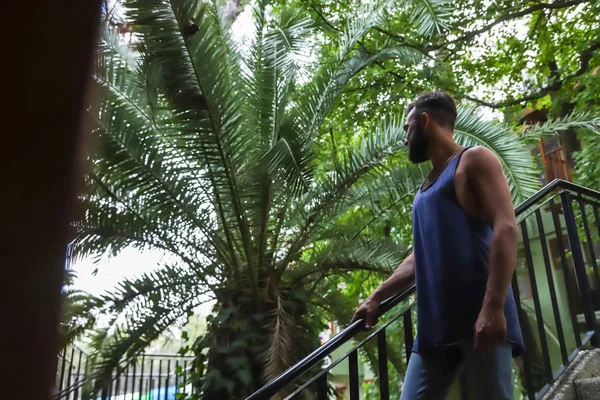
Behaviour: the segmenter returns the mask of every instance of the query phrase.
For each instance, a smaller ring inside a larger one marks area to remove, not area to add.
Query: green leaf
[[[452,7],[453,2],[448,0],[409,0],[408,2],[412,7],[412,11],[411,22],[416,25],[419,33],[427,37],[431,37],[435,34],[440,35],[447,29],[449,28],[450,17],[452,16]]]

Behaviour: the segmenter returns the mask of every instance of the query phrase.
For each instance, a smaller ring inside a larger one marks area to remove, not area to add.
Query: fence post
[[[593,346],[597,346],[598,342],[598,336],[596,328],[597,324],[596,320],[595,311],[591,300],[589,286],[582,252],[573,209],[572,204],[572,195],[564,190],[560,195],[565,221],[570,248],[572,254],[574,267],[578,283],[578,287],[584,313],[587,332],[593,331],[594,333],[590,341]]]

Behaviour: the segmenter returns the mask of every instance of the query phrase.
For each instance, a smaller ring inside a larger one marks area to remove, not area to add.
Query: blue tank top
[[[455,189],[455,171],[464,151],[449,163],[434,183],[427,188],[419,190],[414,200],[413,209],[413,225],[417,304],[417,335],[413,350],[417,352],[429,348],[455,346],[474,339],[474,326],[481,308],[486,289],[488,273],[489,249],[493,230],[486,221],[469,217],[459,204]],[[518,356],[523,353],[524,347],[512,288],[510,288],[505,303],[505,313],[507,324],[507,341],[513,345],[513,356]]]

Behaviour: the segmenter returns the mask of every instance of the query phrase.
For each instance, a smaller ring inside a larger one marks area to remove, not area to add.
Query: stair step
[[[577,400],[595,400],[600,399],[600,376],[595,376],[597,377],[579,379],[575,381],[575,388]]]
[[[581,351],[555,383],[542,398],[542,400],[587,400],[596,399],[600,400],[600,383],[596,380],[600,380],[600,349],[593,349]]]

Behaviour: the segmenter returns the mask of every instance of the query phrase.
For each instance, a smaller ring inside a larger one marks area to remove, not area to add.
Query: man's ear
[[[421,117],[422,126],[425,128],[429,128],[431,120],[430,117],[427,112],[422,112]]]

